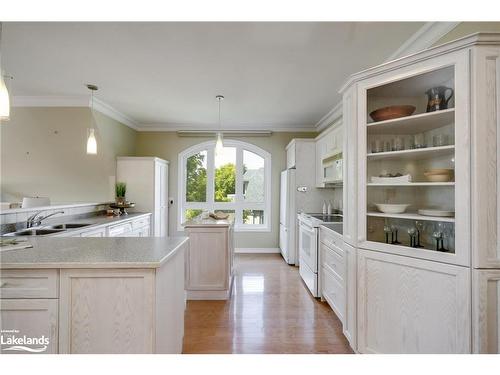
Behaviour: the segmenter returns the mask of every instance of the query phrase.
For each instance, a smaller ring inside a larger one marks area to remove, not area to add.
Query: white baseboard
[[[257,254],[273,254],[280,253],[280,249],[278,248],[235,248],[235,253]]]

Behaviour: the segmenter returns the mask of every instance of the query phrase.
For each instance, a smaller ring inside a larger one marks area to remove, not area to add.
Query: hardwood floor
[[[256,255],[242,254],[235,257],[235,282],[232,298],[228,301],[188,301],[185,319],[184,353],[344,353],[353,353],[342,333],[341,323],[328,305],[313,298],[307,290],[300,278],[297,267],[287,265],[279,254],[260,254]]]

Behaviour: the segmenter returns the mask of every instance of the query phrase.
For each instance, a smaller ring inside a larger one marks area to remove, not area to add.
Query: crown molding
[[[12,101],[12,107],[83,107],[91,108],[91,95],[76,95],[74,96],[13,96]],[[139,130],[139,124],[134,120],[103,101],[94,97],[93,109],[129,127],[135,130]]]
[[[94,102],[93,106],[94,110],[98,111],[107,116],[137,131],[138,131],[140,127],[139,123],[130,117],[126,115],[110,105],[101,100],[94,97]]]
[[[405,42],[392,54],[385,60],[386,62],[419,52],[432,46],[457,26],[461,22],[427,22]]]
[[[342,110],[343,104],[341,100],[340,102],[335,105],[331,110],[316,123],[315,126],[316,131],[320,132],[321,131],[342,117]]]

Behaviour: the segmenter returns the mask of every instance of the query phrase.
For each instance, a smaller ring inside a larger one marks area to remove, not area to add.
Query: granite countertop
[[[233,225],[233,220],[231,219],[218,220],[211,218],[203,219],[199,217],[197,217],[182,224],[182,226],[187,228],[192,227],[224,227],[224,226],[228,227]]]
[[[188,237],[116,237],[94,238],[88,237],[84,238],[38,237],[31,237],[27,240],[34,246],[30,248],[0,252],[0,269],[41,268],[158,268],[174,254],[183,245],[188,241]]]

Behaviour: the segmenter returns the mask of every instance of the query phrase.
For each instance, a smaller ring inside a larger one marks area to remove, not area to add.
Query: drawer
[[[2,270],[0,277],[0,298],[8,298],[12,299],[21,298],[27,299],[30,298],[58,298],[58,286],[59,280],[58,275],[58,271],[53,269],[47,270],[37,269],[39,270]]]
[[[321,262],[322,266],[330,268],[331,271],[334,272],[337,277],[343,281],[345,276],[345,257],[334,250],[330,248],[323,244],[320,244],[321,254]]]
[[[100,229],[99,229],[88,231],[83,232],[79,235],[82,237],[106,237],[106,228],[102,228]]]
[[[323,275],[322,282],[322,295],[323,297],[334,311],[344,325],[345,309],[345,290],[342,282],[337,278],[333,272],[326,267],[322,267],[322,274]]]
[[[132,226],[134,230],[137,229],[150,225],[150,218],[148,217],[145,217],[137,219],[133,221],[132,222]]]
[[[108,229],[108,236],[111,237],[118,237],[123,236],[129,234],[132,230],[132,225],[131,221],[126,223],[110,226]]]
[[[334,249],[342,253],[344,252],[344,244],[343,237],[339,234],[333,233],[329,230],[322,227],[320,227],[320,241],[331,248],[336,248]]]

